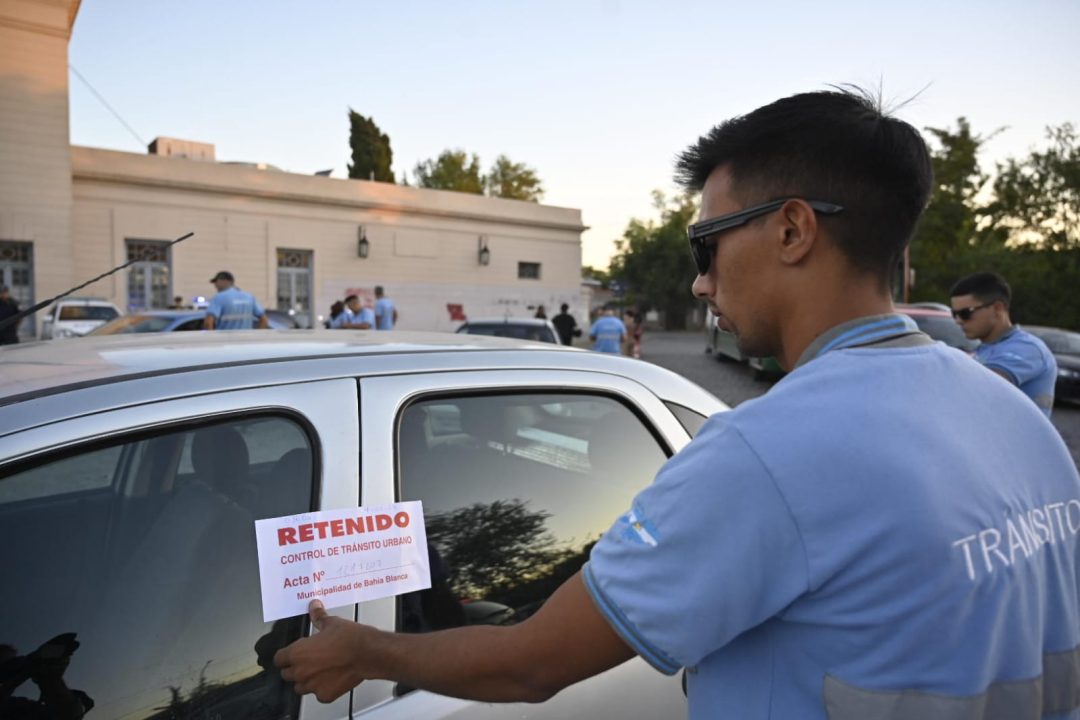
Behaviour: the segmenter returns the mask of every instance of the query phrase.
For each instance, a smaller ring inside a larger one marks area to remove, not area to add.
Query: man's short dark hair
[[[563,314],[567,312],[569,307],[568,304],[564,303],[560,305],[560,310]]]
[[[382,296],[384,293],[384,288],[381,286],[376,286],[374,289],[374,293],[378,296]]]
[[[677,158],[676,180],[687,189],[701,190],[710,174],[719,166],[728,166],[736,196],[746,206],[790,196],[841,204],[845,209],[837,215],[819,220],[852,264],[889,282],[931,193],[933,173],[928,148],[918,131],[906,122],[887,116],[870,93],[854,88],[850,90],[819,91],[787,97],[717,125]]]
[[[355,300],[359,300],[358,295],[354,294],[351,294],[344,299],[344,303],[347,304]]]
[[[1001,300],[1007,308],[1011,300],[1011,288],[1005,279],[999,274],[992,272],[978,272],[963,278],[953,285],[950,292],[951,297],[970,295],[974,296],[981,303],[989,303]]]

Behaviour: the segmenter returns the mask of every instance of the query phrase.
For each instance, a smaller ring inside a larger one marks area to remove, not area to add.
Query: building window
[[[541,276],[541,264],[532,262],[518,262],[518,275],[519,279],[532,279],[539,280]]]
[[[313,286],[312,273],[313,255],[311,251],[278,248],[277,253],[277,309],[288,314],[295,319],[301,328],[309,328],[313,326],[311,292]]]
[[[9,288],[11,297],[18,305],[20,310],[25,310],[34,304],[33,280],[32,243],[28,242],[0,241],[0,284]],[[20,323],[19,335],[24,338],[31,338],[35,336],[34,318],[31,314]]]
[[[172,297],[171,286],[171,252],[169,242],[131,239],[126,240],[128,262],[134,261],[128,272],[128,308],[130,312],[154,309],[164,309],[170,307]]]

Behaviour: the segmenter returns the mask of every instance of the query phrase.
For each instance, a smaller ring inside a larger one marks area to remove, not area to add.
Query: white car
[[[84,336],[100,326],[120,316],[121,312],[113,303],[97,298],[73,298],[60,299],[50,307],[42,320],[40,339],[45,340]]]
[[[62,671],[64,692],[101,720],[172,717],[277,719],[532,718],[665,718],[686,716],[679,677],[666,677],[637,658],[533,706],[473,703],[379,681],[367,682],[329,705],[297,697],[270,662],[275,651],[309,632],[306,615],[263,623],[254,520],[411,500],[423,501],[432,580],[431,589],[332,609],[332,613],[388,630],[420,632],[466,624],[508,624],[528,618],[585,561],[592,545],[670,455],[684,446],[708,416],[727,407],[696,385],[655,365],[553,345],[443,334],[317,332],[296,333],[227,332],[92,336],[75,343],[34,343],[0,352],[0,618],[0,645],[16,649],[0,660],[10,702],[35,702],[42,668]]]
[[[496,318],[469,319],[456,329],[457,333],[509,338],[558,344],[559,338],[556,328],[550,320],[539,318],[516,318],[508,317]]]

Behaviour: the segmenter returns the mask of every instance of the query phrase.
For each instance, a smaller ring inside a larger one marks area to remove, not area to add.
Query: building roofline
[[[581,223],[581,210],[521,201],[352,179],[339,179],[285,172],[273,172],[223,163],[188,160],[78,146],[71,146],[74,180],[223,195],[251,197],[268,200],[406,213],[413,215],[470,220],[553,229],[581,233],[587,228]]]

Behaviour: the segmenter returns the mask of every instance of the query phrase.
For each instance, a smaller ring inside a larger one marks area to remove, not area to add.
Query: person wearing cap
[[[1080,475],[1059,433],[1029,400],[986,368],[926,335],[892,303],[891,280],[933,188],[931,154],[916,128],[885,113],[869,93],[832,90],[789,96],[714,127],[680,155],[678,180],[701,195],[701,218],[688,231],[696,272],[692,288],[747,356],[776,357],[789,374],[765,395],[710,418],[594,544],[587,563],[525,620],[509,626],[472,626],[419,634],[394,633],[329,615],[318,599],[308,606],[315,632],[276,653],[282,679],[328,703],[367,679],[382,679],[454,697],[490,702],[544,701],[569,685],[638,656],[664,674],[685,673],[690,720],[713,718],[827,720],[1078,720],[1080,707]]]
[[[10,295],[9,288],[0,284],[0,322],[19,314],[19,306]],[[18,323],[13,323],[0,330],[0,345],[11,344],[18,343]]]
[[[268,328],[268,319],[264,310],[253,295],[236,287],[234,276],[228,271],[222,270],[210,280],[219,292],[210,301],[204,321],[204,330],[249,330],[256,326],[260,329]]]
[[[951,304],[953,317],[968,338],[980,340],[981,344],[975,349],[975,359],[987,368],[1001,376],[1030,398],[1048,418],[1052,414],[1058,369],[1054,356],[1042,340],[1012,324],[1010,313],[1011,288],[1004,278],[993,272],[979,272],[961,279],[951,289]]]

